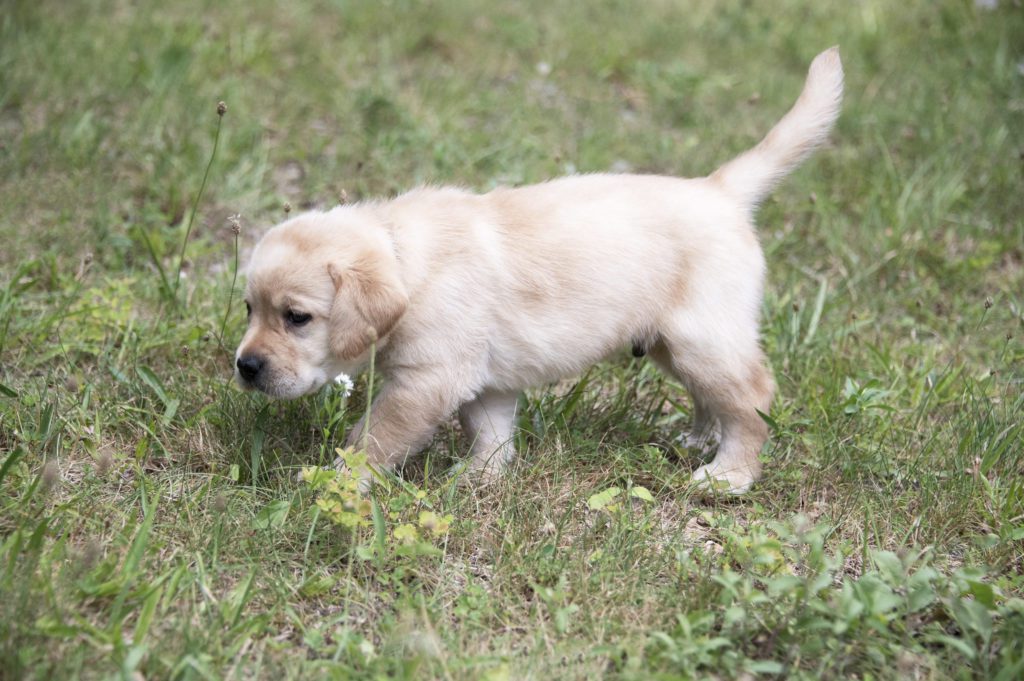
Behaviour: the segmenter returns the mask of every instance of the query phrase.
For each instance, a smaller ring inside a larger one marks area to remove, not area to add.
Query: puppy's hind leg
[[[486,484],[499,478],[505,466],[515,457],[514,437],[515,419],[517,410],[518,396],[517,392],[485,391],[475,399],[462,405],[459,411],[460,422],[464,432],[471,444],[471,457],[466,471]]]
[[[682,318],[675,321],[674,329],[663,331],[661,353],[667,354],[674,374],[678,376],[694,395],[695,401],[706,409],[706,418],[717,420],[721,426],[721,442],[714,460],[694,471],[693,479],[700,484],[724,484],[726,491],[735,494],[745,493],[760,476],[761,468],[759,453],[768,436],[767,426],[757,412],[768,413],[774,385],[753,331],[746,336],[739,332],[726,342],[709,336],[702,331],[708,327],[699,320]]]
[[[679,434],[678,441],[681,446],[706,452],[713,450],[719,444],[721,437],[720,424],[711,409],[699,398],[699,394],[686,384],[687,378],[678,372],[673,363],[672,356],[663,342],[659,342],[652,347],[650,352],[651,358],[665,373],[671,375],[684,384],[690,394],[693,405],[693,419],[692,428]]]
[[[692,431],[682,433],[680,437],[680,444],[685,447],[709,452],[719,445],[721,438],[721,429],[718,421],[711,409],[693,393],[694,414]]]

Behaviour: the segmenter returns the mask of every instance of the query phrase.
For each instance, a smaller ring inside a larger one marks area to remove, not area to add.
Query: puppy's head
[[[329,212],[303,214],[271,230],[258,244],[250,262],[245,300],[249,316],[249,327],[236,353],[236,378],[244,389],[257,389],[269,395],[288,399],[311,393],[341,372],[356,374],[368,360],[371,345],[380,338],[379,348],[404,312],[409,300],[397,272],[397,264],[383,227],[354,208],[340,208]]]

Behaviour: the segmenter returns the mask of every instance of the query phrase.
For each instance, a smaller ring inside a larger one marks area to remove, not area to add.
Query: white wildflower
[[[354,388],[354,384],[352,379],[347,373],[341,373],[334,377],[335,384],[342,388],[344,397],[348,397]]]

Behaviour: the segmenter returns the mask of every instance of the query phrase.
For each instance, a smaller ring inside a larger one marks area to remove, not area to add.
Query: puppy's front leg
[[[505,466],[515,456],[514,437],[514,430],[518,399],[518,392],[484,391],[475,399],[462,405],[459,411],[460,422],[466,436],[471,444],[471,459],[468,466],[468,472],[487,484],[499,478]]]
[[[427,445],[439,423],[454,411],[459,401],[449,383],[438,377],[420,377],[415,380],[403,379],[393,380],[385,384],[371,406],[368,432],[366,425],[366,417],[360,420],[347,438],[346,445],[358,449],[365,446],[369,466],[379,470],[390,470]],[[367,489],[369,485],[369,471],[363,473],[364,478],[362,488]]]

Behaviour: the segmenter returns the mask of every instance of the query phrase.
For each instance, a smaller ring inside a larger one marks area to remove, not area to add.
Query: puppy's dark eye
[[[290,325],[297,326],[302,326],[306,324],[311,320],[312,316],[306,313],[302,313],[292,310],[288,310],[285,314],[285,319]]]
[[[252,308],[250,304],[247,300],[245,303],[247,312],[247,317],[251,317],[252,312]]]

